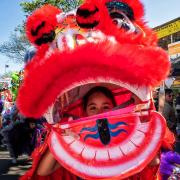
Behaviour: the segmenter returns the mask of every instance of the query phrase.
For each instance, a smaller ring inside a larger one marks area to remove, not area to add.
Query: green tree
[[[24,22],[22,22],[22,25],[20,25],[17,27],[15,29],[9,40],[9,41],[0,44],[0,53],[8,57],[13,61],[17,62],[22,63],[24,59],[24,56],[27,50],[30,45],[25,35]],[[26,16],[30,15],[35,9],[40,7],[45,4],[51,4],[58,7],[59,8],[66,12],[70,10],[74,9],[79,6],[82,2],[82,0],[33,0],[30,2],[21,2],[20,5],[22,8],[22,9]]]
[[[59,8],[66,12],[76,8],[82,3],[82,0],[35,0],[31,2],[24,2],[20,3],[21,7],[22,7],[24,12],[28,15],[32,13],[35,9],[40,7],[45,4],[51,4],[58,7]]]
[[[10,60],[11,60],[18,63],[22,63],[24,59],[25,53],[28,47],[30,46],[28,40],[26,38],[24,33],[19,35],[15,33],[10,36],[10,40],[1,44],[0,47],[0,53],[1,53],[10,58]]]

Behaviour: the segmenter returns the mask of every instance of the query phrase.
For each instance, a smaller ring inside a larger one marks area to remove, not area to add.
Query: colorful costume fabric
[[[168,179],[169,175],[173,179],[171,175],[175,176],[174,180],[175,179],[179,179],[180,177],[180,168],[178,168],[178,166],[180,163],[180,157],[179,153],[174,152],[170,151],[166,151],[168,152],[163,152],[161,155],[161,162],[160,171],[163,177],[162,179]],[[176,170],[176,172],[172,172],[174,171]]]
[[[146,25],[143,20],[144,13],[142,4],[137,0],[87,0],[76,10],[66,13],[57,8],[50,5],[46,5],[36,10],[27,20],[26,26],[27,36],[33,45],[36,46],[36,53],[32,60],[26,65],[24,82],[20,88],[17,101],[20,112],[26,116],[38,118],[44,114],[49,123],[48,135],[44,144],[34,152],[34,162],[32,168],[22,179],[57,179],[61,178],[70,179],[80,177],[84,179],[123,179],[127,178],[134,179],[158,179],[158,166],[150,167],[149,164],[160,151],[160,147],[170,148],[174,140],[173,136],[168,130],[164,119],[154,108],[151,91],[165,79],[169,72],[170,63],[167,55],[161,48],[157,47],[157,42],[156,35]],[[117,102],[117,106],[109,112],[100,114],[94,116],[86,117],[82,109],[82,97],[93,87],[98,85],[108,87],[112,92]],[[35,174],[40,160],[47,148],[49,148],[54,158],[63,166],[51,175],[46,177],[40,177]],[[162,68],[158,68],[160,64]]]
[[[13,101],[15,101],[17,96],[18,90],[19,87],[22,82],[24,74],[24,72],[22,71],[18,71],[20,72],[16,72],[12,73],[11,78],[11,90]]]

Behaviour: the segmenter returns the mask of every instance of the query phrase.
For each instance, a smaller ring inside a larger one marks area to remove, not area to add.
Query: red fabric
[[[20,179],[21,180],[25,180],[34,179],[34,175],[36,172],[37,167],[42,156],[48,147],[47,142],[46,140],[42,145],[35,149],[32,155],[31,155],[33,159],[33,161],[31,169],[26,172]]]
[[[58,168],[55,172],[48,176],[43,176],[33,175],[32,177],[28,175],[27,174],[20,178],[20,180],[31,180],[29,179],[36,180],[77,180],[77,177],[66,170],[62,167],[60,168]]]
[[[55,172],[50,175],[46,176],[39,176],[35,174],[35,171],[32,171],[32,169],[25,174],[25,175],[20,178],[20,180],[31,180],[29,179],[36,180],[77,180],[77,177],[62,167],[59,167]],[[159,167],[157,166],[153,167],[147,167],[141,172],[133,176],[126,179],[127,180],[144,180],[148,178],[148,180],[159,180],[160,178],[160,176],[158,170]],[[35,162],[35,159],[34,160]]]
[[[159,168],[159,166],[149,167],[149,166],[147,167],[141,172],[129,178],[126,179],[129,180],[147,180],[145,179],[152,180],[158,180],[160,179],[160,175],[158,170]]]
[[[63,167],[59,167],[55,172],[48,176],[42,176],[34,175],[31,179],[30,176],[24,176],[19,180],[30,180],[28,179],[37,180],[77,180],[77,177],[69,172],[65,169]],[[158,166],[152,168],[150,167],[145,168],[142,172],[123,180],[144,180],[148,178],[148,180],[159,180],[160,178],[158,171]]]
[[[163,148],[173,150],[173,146],[175,142],[175,138],[174,133],[171,132],[167,126],[166,131],[166,133],[164,139],[162,143],[162,146]]]
[[[62,167],[60,168],[58,168],[55,172],[48,176],[41,176],[35,175],[30,179],[37,180],[77,180],[77,177],[69,172],[65,169]],[[25,177],[25,179],[22,178],[21,180],[23,179],[23,180],[27,179],[26,180],[29,178],[27,177]]]

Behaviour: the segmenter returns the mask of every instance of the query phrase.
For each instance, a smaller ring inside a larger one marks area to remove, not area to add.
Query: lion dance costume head
[[[63,12],[59,9],[50,5],[46,5],[36,10],[32,15],[28,17],[26,27],[28,40],[37,48],[36,54],[26,67],[24,81],[19,91],[18,100],[18,105],[22,114],[26,116],[36,118],[45,114],[49,123],[52,125],[52,129],[49,140],[49,146],[51,151],[58,162],[71,172],[81,177],[89,179],[102,179],[118,177],[125,178],[130,176],[142,170],[153,159],[160,147],[165,133],[165,123],[163,118],[159,113],[154,110],[151,93],[152,89],[158,85],[165,79],[168,74],[170,65],[167,54],[160,48],[156,44],[157,40],[155,35],[152,30],[147,27],[143,19],[144,13],[143,7],[139,0],[86,0],[82,5],[75,10],[67,13]],[[117,107],[112,111],[88,117],[84,116],[81,108],[82,98],[86,93],[90,89],[95,86],[104,86],[108,88],[112,91],[117,102]],[[70,133],[65,136],[60,133],[67,128]],[[69,121],[70,118],[77,119],[73,121]],[[129,105],[128,102],[133,99]]]

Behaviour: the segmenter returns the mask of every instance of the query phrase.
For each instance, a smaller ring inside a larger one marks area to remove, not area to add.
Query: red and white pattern
[[[164,119],[161,115],[156,112],[151,112],[147,117],[150,119],[146,122],[141,122],[141,119],[144,119],[145,116],[140,116],[133,114],[121,117],[108,117],[108,122],[112,124],[121,121],[125,122],[129,125],[123,127],[129,133],[122,133],[115,137],[113,137],[108,145],[101,144],[99,140],[89,139],[84,142],[83,134],[78,138],[72,135],[62,136],[56,131],[52,131],[49,141],[49,146],[51,151],[55,157],[57,161],[67,169],[73,173],[83,178],[92,179],[96,178],[97,179],[109,178],[118,177],[125,178],[130,176],[139,172],[146,167],[149,162],[153,159],[160,147],[165,133],[165,123]],[[78,127],[74,126],[74,128],[70,129],[73,133],[77,134],[81,128],[90,126],[95,119],[86,123],[78,124]]]

